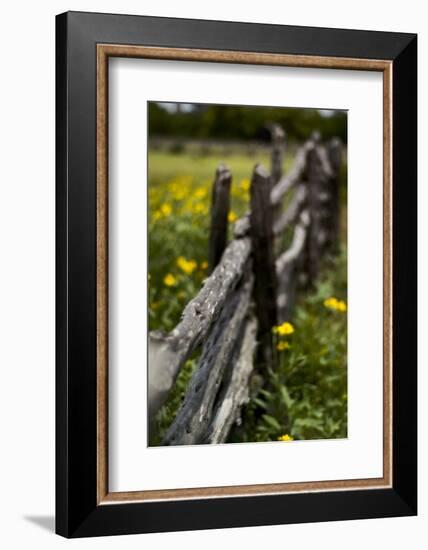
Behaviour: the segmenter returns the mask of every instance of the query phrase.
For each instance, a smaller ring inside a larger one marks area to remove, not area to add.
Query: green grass
[[[279,368],[274,372],[259,373],[253,381],[253,389],[250,403],[243,412],[241,426],[235,428],[229,438],[232,442],[272,441],[285,434],[299,440],[335,438],[347,437],[347,313],[326,307],[325,301],[333,296],[341,300],[346,300],[347,248],[342,247],[340,255],[325,259],[322,273],[313,290],[300,293],[292,319],[293,333],[280,339],[291,347],[279,352]]]
[[[242,424],[232,431],[229,440],[235,442],[275,440],[286,433],[296,439],[333,438],[347,437],[347,415],[346,314],[326,307],[323,302],[332,296],[346,301],[346,215],[342,214],[342,243],[340,255],[325,260],[321,276],[313,289],[299,294],[292,322],[295,331],[285,339],[291,347],[279,352],[280,364],[277,372],[259,372],[253,377],[250,403],[242,413]],[[248,210],[249,196],[248,189],[252,171],[257,161],[269,168],[269,159],[265,151],[256,156],[234,153],[222,159],[216,154],[193,155],[186,152],[176,153],[149,150],[149,328],[171,331],[179,321],[183,308],[198,292],[206,275],[209,229],[209,210],[212,184],[217,166],[223,160],[233,173],[231,197],[233,216],[239,216]],[[173,420],[185,394],[186,388],[197,361],[195,355],[183,369],[167,403],[160,412],[151,444],[159,444],[163,433]],[[291,162],[287,158],[287,170]],[[341,194],[345,201],[346,193]]]
[[[268,170],[270,166],[270,159],[268,154],[263,151],[257,153],[256,157],[248,154],[233,154],[222,157],[217,154],[193,155],[185,152],[176,154],[160,151],[149,151],[149,169],[150,177],[160,182],[177,178],[179,176],[186,176],[190,175],[194,178],[195,182],[202,182],[213,179],[216,169],[220,163],[226,164],[231,171],[234,180],[241,180],[245,178],[250,178],[253,169],[256,162],[263,164]],[[150,178],[150,182],[154,181]]]
[[[189,300],[196,295],[206,274],[206,265],[208,258],[208,242],[209,236],[211,191],[216,169],[221,160],[217,154],[193,155],[186,153],[174,154],[150,149],[148,162],[149,166],[149,281],[149,330],[158,329],[171,330],[179,320],[182,309]],[[231,216],[238,217],[248,211],[249,197],[248,189],[252,171],[257,160],[268,166],[269,157],[264,153],[256,158],[246,154],[234,154],[227,156],[226,163],[232,173],[231,204]],[[190,264],[186,273],[177,263],[180,257],[195,264],[194,269]],[[164,282],[167,275],[172,275],[169,279],[170,286]]]

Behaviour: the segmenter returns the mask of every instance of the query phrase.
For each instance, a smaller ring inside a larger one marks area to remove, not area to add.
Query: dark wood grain
[[[252,245],[253,263],[253,269],[255,277],[254,294],[256,309],[256,315],[259,325],[259,338],[262,362],[267,366],[275,367],[277,361],[272,342],[272,329],[277,323],[277,306],[276,302],[277,280],[275,266],[274,238],[273,229],[273,209],[270,197],[271,189],[271,179],[269,174],[258,164],[254,170],[251,182],[250,195],[251,210],[250,217],[250,233]]]
[[[227,244],[228,222],[228,217],[230,205],[230,192],[232,177],[231,173],[224,165],[220,165],[217,170],[212,190],[211,215],[211,219],[209,245],[209,272],[212,272],[219,262]]]

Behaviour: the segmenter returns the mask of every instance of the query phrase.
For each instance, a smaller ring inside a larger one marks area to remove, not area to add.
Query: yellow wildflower
[[[165,203],[161,205],[160,210],[163,216],[168,217],[172,212],[172,208],[170,204],[166,203]]]
[[[290,342],[284,341],[279,341],[276,347],[278,351],[283,351],[290,348],[291,347],[289,343]]]
[[[203,214],[207,213],[207,208],[204,204],[198,203],[193,207],[193,212],[197,214]]]
[[[206,197],[207,195],[207,189],[203,187],[198,187],[200,188],[197,188],[194,194],[195,197],[199,199],[202,199]]]
[[[181,256],[177,259],[176,263],[179,268],[184,272],[189,275],[193,273],[193,272],[197,267],[197,262],[193,260],[188,260],[182,256]]]
[[[284,434],[278,437],[278,441],[293,441],[294,439],[293,437],[288,434]]]
[[[326,299],[324,302],[324,306],[329,309],[335,310],[336,311],[345,312],[347,311],[347,307],[346,303],[342,300],[340,300],[336,299],[338,298],[333,297]]]
[[[208,267],[208,263],[207,261],[203,261],[202,263],[201,261],[200,268],[202,270],[206,270]]]
[[[174,200],[179,201],[183,200],[185,197],[187,192],[187,188],[184,186],[180,184],[175,181],[172,181],[169,185],[169,190],[172,195]]]
[[[164,277],[163,281],[166,286],[171,287],[176,285],[177,284],[177,280],[176,278],[173,274],[169,273]]]
[[[240,183],[240,187],[243,191],[247,192],[250,188],[250,180],[247,178],[243,178]]]
[[[186,191],[183,189],[178,189],[174,192],[173,196],[176,201],[182,201],[186,196]]]
[[[345,302],[341,300],[339,300],[337,306],[337,310],[341,312],[346,312],[347,310],[347,306]]]
[[[228,215],[228,221],[231,223],[235,222],[237,220],[237,216],[235,212],[234,211],[230,211]]]
[[[290,335],[290,334],[294,333],[294,328],[292,324],[288,322],[285,322],[280,325],[276,326],[273,328],[273,332],[282,336]]]
[[[329,298],[324,301],[324,305],[326,308],[335,309],[336,309],[337,301],[337,299],[333,297]]]

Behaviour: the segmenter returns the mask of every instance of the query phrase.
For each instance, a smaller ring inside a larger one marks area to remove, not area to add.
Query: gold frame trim
[[[392,486],[392,276],[392,61],[331,57],[175,48],[97,44],[97,51],[97,505],[105,505],[115,503],[206,498],[232,497],[267,494],[362,489],[388,488]],[[122,57],[267,65],[373,71],[383,72],[383,276],[383,473],[383,478],[290,483],[260,484],[253,485],[119,492],[109,492],[108,487],[108,61],[109,57]]]

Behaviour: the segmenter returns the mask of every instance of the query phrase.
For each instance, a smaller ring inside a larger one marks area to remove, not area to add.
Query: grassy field
[[[232,172],[234,179],[239,181],[245,178],[249,178],[256,162],[263,164],[267,169],[270,164],[270,157],[265,151],[260,150],[255,157],[249,154],[233,154],[222,157],[217,154],[192,155],[184,152],[176,154],[162,151],[149,151],[149,177],[163,181],[176,178],[178,176],[192,176],[197,184],[198,182],[211,181],[213,177],[218,164],[222,162],[226,164]]]
[[[209,209],[211,197],[211,189],[216,169],[222,160],[218,155],[191,155],[183,153],[175,154],[158,151],[149,151],[149,254],[150,292],[149,325],[151,330],[160,328],[166,330],[173,328],[178,321],[183,307],[197,292],[203,279],[206,275],[208,252]],[[269,158],[266,153],[260,153],[256,158],[245,154],[235,154],[227,156],[226,163],[232,173],[231,206],[229,217],[231,223],[248,209],[250,177],[255,164],[259,162],[269,167]]]
[[[314,289],[299,296],[292,324],[277,334],[281,368],[275,373],[267,372],[261,380],[259,374],[253,378],[250,403],[243,412],[241,424],[232,431],[229,440],[235,442],[276,440],[281,437],[299,439],[346,437],[347,430],[346,299],[346,248],[343,242],[338,256],[326,259],[322,274]],[[177,154],[151,150],[149,154],[149,328],[169,331],[177,324],[184,306],[195,296],[207,274],[207,260],[210,200],[212,183],[217,165],[223,160],[233,173],[230,218],[231,222],[248,210],[250,176],[255,163],[260,162],[269,169],[269,158],[264,151],[257,155],[233,154],[222,159],[216,154],[192,155],[182,152]],[[167,403],[159,413],[157,431],[151,444],[157,444],[177,412],[196,362],[196,355],[185,365]],[[346,228],[344,223],[341,237],[345,240]],[[286,168],[291,162],[287,159]]]

